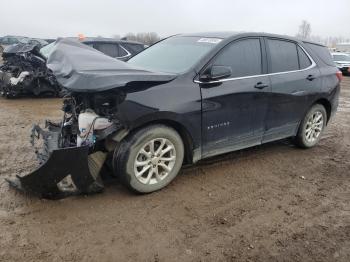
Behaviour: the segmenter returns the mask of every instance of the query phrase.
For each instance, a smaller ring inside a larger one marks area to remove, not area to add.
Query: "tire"
[[[315,146],[319,141],[326,126],[327,120],[327,114],[324,106],[320,104],[314,104],[310,109],[305,116],[300,125],[298,131],[297,135],[294,140],[296,145],[302,148],[311,148]]]
[[[163,125],[158,124],[143,128],[131,134],[121,142],[120,146],[115,150],[113,158],[113,167],[114,171],[124,185],[133,191],[139,193],[150,193],[161,189],[168,185],[177,175],[181,168],[184,156],[184,147],[183,142],[180,136],[173,128]],[[152,142],[154,150],[152,152]],[[159,152],[164,152],[163,155]],[[161,149],[158,148],[162,145]]]

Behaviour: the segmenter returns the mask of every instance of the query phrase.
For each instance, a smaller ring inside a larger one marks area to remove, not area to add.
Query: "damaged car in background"
[[[200,34],[177,35],[163,40],[133,57],[126,63],[107,56],[85,45],[66,39],[59,39],[48,57],[47,64],[59,82],[69,92],[63,102],[63,117],[61,122],[46,121],[45,129],[35,124],[31,137],[41,166],[28,175],[7,178],[10,185],[18,189],[31,192],[47,198],[59,198],[74,194],[86,194],[100,192],[104,189],[101,174],[106,166],[112,167],[114,175],[119,177],[120,181],[134,192],[149,193],[165,187],[177,176],[183,163],[190,164],[212,156],[249,147],[291,136],[298,147],[311,148],[317,144],[329,120],[336,112],[342,75],[337,69],[327,48],[318,44],[281,36],[262,33],[208,33]]]
[[[61,88],[51,70],[47,68],[46,61],[55,43],[48,44],[39,49],[40,45],[30,42],[26,43],[19,43],[6,47],[2,55],[4,63],[0,68],[0,91],[3,96],[8,97],[15,97],[23,95],[31,95],[40,96],[44,95],[57,96],[65,92],[61,92]],[[124,61],[135,55],[145,49],[146,45],[136,42],[119,40],[107,38],[82,37],[84,38],[69,37],[70,40],[79,42],[92,47],[109,56]]]
[[[61,92],[61,87],[52,73],[46,66],[46,57],[40,52],[39,45],[35,43],[31,44],[18,43],[13,45],[7,46],[2,52],[3,63],[0,67],[0,91],[1,95],[10,98],[25,95],[33,95],[37,96],[42,95],[51,95],[56,96]]]

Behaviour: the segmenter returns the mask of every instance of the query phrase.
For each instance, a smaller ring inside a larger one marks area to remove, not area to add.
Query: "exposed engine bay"
[[[60,86],[51,70],[48,69],[46,65],[46,58],[41,54],[38,46],[34,44],[14,44],[16,45],[9,46],[4,49],[2,55],[3,63],[0,67],[0,91],[1,95],[9,98],[24,95],[33,95],[37,96],[42,95],[58,96],[61,90],[61,86]]]
[[[117,130],[121,126],[115,115],[117,111],[117,105],[121,95],[115,94],[98,94],[100,93],[92,94],[76,93],[65,98],[63,102],[63,107],[62,109],[64,113],[63,120],[61,124],[60,147],[84,146],[88,145],[91,146],[104,139],[111,133]]]
[[[108,136],[123,128],[115,117],[116,107],[118,96],[108,96],[101,94],[90,95],[84,94],[74,94],[65,96],[62,109],[63,113],[62,122],[56,123],[47,120],[44,128],[34,124],[31,136],[31,142],[35,149],[40,166],[36,171],[24,177],[18,177],[12,180],[8,180],[11,185],[21,190],[31,191],[32,192],[46,198],[61,198],[69,195],[82,193],[86,194],[97,193],[103,191],[103,183],[100,176],[102,168],[105,164],[108,154],[113,152],[118,143]]]

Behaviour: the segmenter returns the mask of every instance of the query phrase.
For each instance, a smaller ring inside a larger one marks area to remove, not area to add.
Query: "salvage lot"
[[[282,141],[216,157],[184,169],[174,182],[162,191],[147,195],[133,195],[115,181],[108,182],[105,193],[88,197],[82,196],[56,201],[42,200],[16,192],[8,187],[3,178],[20,174],[25,174],[36,167],[35,158],[28,140],[29,130],[33,122],[42,122],[45,118],[60,120],[61,99],[34,99],[0,100],[0,261],[350,261],[350,78],[346,77],[342,86],[339,112],[327,130],[319,146],[309,150],[296,149],[286,141]]]

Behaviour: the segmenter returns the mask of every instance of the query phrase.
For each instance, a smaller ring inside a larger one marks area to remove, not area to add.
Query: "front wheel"
[[[173,128],[163,125],[154,125],[141,129],[127,137],[115,151],[113,162],[114,170],[120,178],[122,183],[134,191],[140,193],[149,193],[161,189],[170,183],[176,176],[181,168],[184,156],[184,146],[181,137]]]
[[[324,106],[320,104],[315,104],[317,105],[313,105],[306,115],[301,123],[296,137],[295,138],[296,145],[303,148],[310,148],[316,145],[319,141],[326,125],[327,121],[327,114]]]

